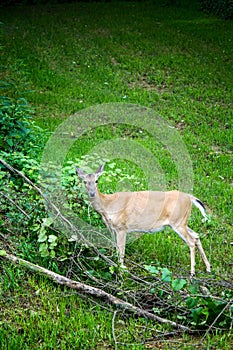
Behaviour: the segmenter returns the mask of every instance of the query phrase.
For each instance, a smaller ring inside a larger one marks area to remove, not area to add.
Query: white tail
[[[97,212],[101,215],[105,224],[111,231],[115,233],[120,262],[123,266],[125,252],[126,236],[127,232],[155,232],[160,230],[167,226],[169,226],[186,242],[190,249],[191,261],[191,276],[195,275],[195,247],[196,245],[202,258],[206,266],[206,270],[210,273],[211,266],[206,256],[199,238],[198,234],[192,230],[186,225],[191,212],[192,203],[199,209],[204,217],[207,218],[204,206],[200,200],[188,194],[178,191],[161,192],[157,191],[121,192],[106,195],[100,192],[97,185],[99,176],[103,173],[104,165],[101,165],[94,174],[85,174],[81,169],[76,168],[79,177],[83,180],[92,205]]]

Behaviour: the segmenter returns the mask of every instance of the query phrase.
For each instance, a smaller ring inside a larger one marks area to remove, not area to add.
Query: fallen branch
[[[14,263],[40,273],[47,276],[54,281],[59,284],[79,291],[85,294],[100,298],[107,300],[110,304],[114,305],[118,308],[123,309],[136,314],[137,316],[147,318],[163,324],[166,324],[179,329],[186,332],[191,332],[191,329],[182,325],[164,318],[157,316],[152,313],[135,306],[104,291],[104,290],[79,282],[75,281],[63,276],[53,272],[47,269],[10,254],[4,253],[1,254],[1,258],[3,258]]]

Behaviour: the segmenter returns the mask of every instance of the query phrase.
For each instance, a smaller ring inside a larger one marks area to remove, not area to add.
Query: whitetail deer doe
[[[76,168],[78,175],[84,182],[91,203],[93,207],[102,217],[105,224],[116,236],[116,240],[120,263],[123,265],[126,240],[126,233],[131,232],[154,232],[162,230],[166,226],[170,226],[184,241],[190,247],[191,261],[191,276],[195,276],[195,247],[196,245],[206,266],[207,273],[211,271],[211,266],[206,256],[199,238],[198,234],[187,226],[187,222],[191,212],[192,203],[199,209],[204,217],[207,218],[205,208],[201,201],[191,195],[178,191],[161,192],[157,191],[121,192],[110,194],[102,194],[99,190],[97,186],[99,176],[103,173],[104,165],[98,168],[96,172],[92,174],[85,174],[81,169]]]

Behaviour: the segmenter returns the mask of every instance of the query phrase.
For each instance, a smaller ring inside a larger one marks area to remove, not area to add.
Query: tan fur
[[[120,262],[123,266],[124,259],[126,236],[127,232],[155,232],[161,230],[165,226],[169,226],[186,242],[190,249],[191,265],[191,275],[195,275],[195,247],[196,245],[202,258],[206,266],[207,271],[210,272],[211,267],[202,247],[198,234],[193,231],[186,225],[191,212],[192,203],[198,207],[202,212],[205,217],[204,207],[198,199],[188,194],[178,191],[161,192],[157,191],[121,192],[107,195],[100,192],[97,186],[98,177],[102,174],[104,166],[102,166],[93,174],[86,174],[80,169],[76,169],[79,176],[84,182],[92,205],[97,212],[101,215],[105,224],[111,231],[115,233]]]

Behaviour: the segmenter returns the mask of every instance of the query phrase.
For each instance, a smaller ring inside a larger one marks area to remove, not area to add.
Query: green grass
[[[193,192],[206,204],[213,217],[211,223],[203,226],[199,215],[195,213],[192,217],[190,226],[201,233],[203,245],[212,262],[215,273],[225,279],[232,279],[232,200],[233,196],[232,179],[232,150],[233,146],[232,119],[232,85],[233,23],[208,16],[198,11],[195,4],[185,7],[161,7],[151,3],[80,3],[24,7],[1,8],[2,33],[1,80],[13,79],[19,90],[35,109],[35,120],[38,125],[52,131],[72,114],[78,112],[82,114],[85,109],[96,105],[110,103],[134,104],[147,107],[159,115],[172,127],[176,128],[185,144],[192,163],[194,180]],[[10,299],[2,308],[1,339],[3,349],[30,349],[39,341],[40,348],[83,348],[85,342],[87,348],[114,348],[111,324],[112,313],[97,306],[93,312],[88,311],[94,305],[76,296],[60,290],[46,282],[29,277],[30,284],[22,281],[26,278],[24,273],[9,294],[4,291],[3,296]],[[102,125],[77,138],[66,158],[74,160],[92,151],[99,144],[119,138],[131,140],[150,152],[161,167],[167,188],[178,188],[179,180],[175,160],[161,140],[155,140],[152,133],[130,125]],[[128,244],[125,256],[142,265],[157,261],[163,266],[168,266],[174,274],[178,271],[187,272],[189,268],[189,250],[173,232],[167,230],[156,235],[146,235]],[[139,331],[131,338],[136,320],[119,320],[120,342],[128,344],[140,343],[143,337]],[[141,167],[123,159],[124,151],[115,158],[116,163],[146,187]],[[203,348],[230,349],[232,345],[226,334],[205,337]],[[184,336],[177,340],[184,343],[179,347],[186,350],[199,340]],[[105,183],[104,175],[99,184],[103,191],[113,191],[117,185],[117,179],[113,179],[113,184]],[[197,257],[197,272],[203,275],[204,269],[202,262]],[[23,293],[24,288],[28,289],[24,301],[17,297]],[[38,290],[42,290],[43,298],[39,292],[35,298],[30,297]],[[156,325],[149,324],[148,328],[155,331]],[[72,306],[68,316],[65,310]],[[149,331],[143,338],[150,338]],[[11,281],[16,272],[13,268]],[[137,349],[147,347],[141,344]],[[128,335],[123,332],[125,327]]]
[[[103,347],[111,341],[111,333],[108,328],[111,323],[111,313],[94,304],[87,300],[86,302],[82,300],[74,293],[70,293],[54,286],[47,281],[40,278],[36,282],[34,277],[29,275],[23,274],[24,280],[22,287],[16,286],[17,294],[20,290],[20,298],[16,299],[14,293],[14,288],[7,291],[5,295],[5,308],[1,308],[2,319],[0,333],[1,349],[47,349],[51,348],[64,349],[68,347],[72,349],[88,349],[101,348],[101,343]],[[9,309],[12,309],[9,318]]]

